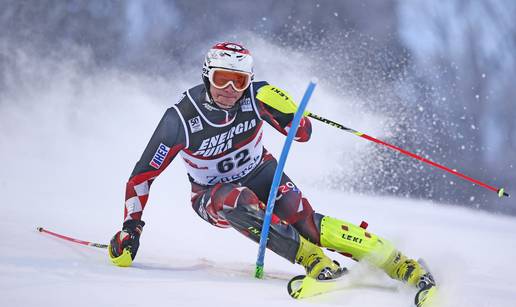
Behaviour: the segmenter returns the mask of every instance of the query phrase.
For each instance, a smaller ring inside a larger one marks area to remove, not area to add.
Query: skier
[[[284,135],[288,133],[296,108],[284,91],[265,82],[254,82],[253,59],[249,51],[240,44],[225,42],[214,45],[206,55],[202,73],[203,83],[187,90],[179,101],[165,112],[140,159],[137,163],[127,184],[123,226],[110,241],[109,256],[114,264],[120,266],[130,266],[137,253],[144,223],[142,217],[151,184],[179,153],[185,165],[192,188],[191,202],[196,214],[218,228],[233,228],[255,241],[259,241],[266,203],[277,161],[262,145],[262,126],[264,121]],[[287,175],[283,174],[277,196],[267,246],[271,250],[291,262],[301,264],[305,269],[308,276],[321,280],[337,278],[344,272],[337,262],[332,260],[322,251],[321,246],[359,261],[364,260],[383,270],[391,277],[417,287],[416,305],[422,304],[427,294],[435,289],[435,284],[429,272],[416,261],[406,257],[388,241],[351,223],[315,212],[300,190]],[[306,117],[301,120],[295,139],[300,142],[309,141],[311,133],[311,123]],[[259,100],[256,93],[262,93],[266,99]]]

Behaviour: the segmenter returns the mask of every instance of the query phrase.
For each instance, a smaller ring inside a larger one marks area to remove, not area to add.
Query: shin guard
[[[376,235],[369,232],[365,229],[348,222],[326,216],[321,220],[320,233],[320,241],[322,246],[329,249],[334,250],[357,261],[366,261],[379,268],[385,271],[391,278],[399,280],[415,286],[419,280],[426,272],[418,262],[408,258],[395,248],[393,244],[386,240]]]

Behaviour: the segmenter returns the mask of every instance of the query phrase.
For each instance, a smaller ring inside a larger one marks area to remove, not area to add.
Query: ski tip
[[[327,293],[338,289],[337,279],[321,280],[315,279],[311,277],[304,275],[298,275],[293,278],[288,282],[287,289],[290,296],[295,299],[302,299],[311,297]]]
[[[414,302],[416,307],[435,307],[436,305],[437,287],[435,286],[431,286],[431,287],[424,289],[420,290],[416,295]]]
[[[300,298],[300,293],[301,295],[303,281],[306,276],[304,275],[299,275],[294,277],[288,282],[287,289],[288,292],[291,297],[296,299]]]

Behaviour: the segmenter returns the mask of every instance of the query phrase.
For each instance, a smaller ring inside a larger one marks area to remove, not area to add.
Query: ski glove
[[[124,222],[122,230],[117,232],[113,237],[110,242],[108,249],[110,258],[113,263],[118,266],[126,267],[131,265],[137,253],[139,246],[139,240],[143,227],[146,224],[142,221],[136,220],[130,220],[125,222]]]
[[[296,112],[298,107],[294,101],[287,92],[274,86],[270,85],[265,85],[259,89],[256,97],[265,104],[283,113],[288,114],[292,114]],[[305,111],[303,115],[306,116],[311,112]]]

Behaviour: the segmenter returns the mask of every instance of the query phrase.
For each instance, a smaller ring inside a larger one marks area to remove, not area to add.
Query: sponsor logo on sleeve
[[[189,120],[188,121],[192,133],[194,133],[200,131],[204,128],[203,127],[201,120],[199,116],[197,116]]]
[[[161,142],[153,157],[149,164],[151,166],[156,169],[159,169],[162,165],[166,157],[170,150],[170,147],[167,146],[162,143]]]
[[[249,112],[253,110],[251,103],[251,99],[249,98],[245,98],[241,103],[241,108],[242,112]]]

